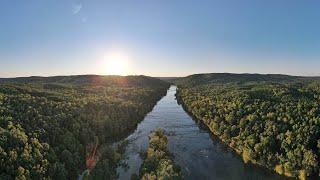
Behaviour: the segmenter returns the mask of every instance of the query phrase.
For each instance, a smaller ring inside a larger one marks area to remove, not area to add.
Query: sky
[[[316,0],[191,0],[60,0],[30,0],[26,1],[16,0],[0,0],[0,77],[69,75],[78,74],[107,74],[113,69],[125,68],[122,73],[129,75],[170,76],[184,76],[196,73],[223,72],[240,73],[275,73],[310,76],[320,76],[320,1]],[[112,57],[114,61],[120,60],[123,64],[112,65],[108,63]]]

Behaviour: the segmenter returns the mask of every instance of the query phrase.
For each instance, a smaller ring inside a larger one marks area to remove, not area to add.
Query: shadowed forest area
[[[69,76],[67,77],[51,77],[47,78],[39,77],[4,79],[0,79],[0,160],[0,179],[77,179],[78,175],[87,168],[92,170],[91,175],[92,179],[113,179],[117,177],[115,169],[119,164],[123,148],[121,144],[117,147],[112,147],[108,144],[124,137],[134,130],[136,126],[153,107],[160,98],[165,95],[169,84],[160,80],[144,76],[130,76],[126,77],[116,76]],[[95,148],[94,158],[89,156]]]
[[[236,74],[217,74],[198,74],[180,78],[155,78],[144,76],[98,76],[94,75],[18,78],[0,79],[0,139],[1,179],[75,179],[79,177],[83,179],[117,179],[118,175],[116,169],[120,166],[125,166],[122,161],[127,142],[123,140],[136,129],[137,125],[145,116],[166,93],[172,82],[178,86],[176,97],[186,111],[209,127],[210,131],[242,157],[244,163],[251,163],[264,167],[284,176],[302,179],[319,176],[320,140],[320,79],[316,77],[303,77],[282,75]],[[139,175],[133,175],[132,179],[182,179],[181,169],[175,163],[167,148],[168,138],[161,129],[154,131],[149,137],[149,147],[143,159]]]
[[[211,131],[240,155],[245,163],[249,163],[258,164],[262,166],[275,171],[281,175],[303,179],[309,176],[318,176],[319,172],[320,144],[320,82],[318,77],[298,77],[281,75],[237,74],[199,74],[176,80],[179,88],[177,95],[179,100],[190,114],[207,125]]]

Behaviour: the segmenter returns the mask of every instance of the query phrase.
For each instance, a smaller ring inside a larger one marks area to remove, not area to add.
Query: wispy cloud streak
[[[79,13],[80,12],[82,8],[82,4],[80,3],[81,4],[76,4],[72,5],[72,13],[75,14]]]

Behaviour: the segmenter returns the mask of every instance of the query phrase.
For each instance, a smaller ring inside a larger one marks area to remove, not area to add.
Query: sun
[[[117,53],[114,53],[107,55],[105,60],[106,72],[109,75],[127,75],[128,69],[128,57],[123,54]]]
[[[107,74],[112,75],[124,75],[126,71],[125,70],[125,66],[126,66],[125,62],[121,59],[112,59],[107,62]]]

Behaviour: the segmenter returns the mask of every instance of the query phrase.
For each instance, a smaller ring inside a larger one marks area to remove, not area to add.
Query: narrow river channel
[[[228,179],[237,180],[244,179],[246,180],[285,179],[265,169],[251,165],[245,165],[238,155],[237,155],[215,137],[210,134],[205,128],[201,128],[201,125],[197,124],[183,109],[181,105],[178,104],[175,98],[176,88],[175,86],[171,86],[167,93],[167,95],[161,99],[153,109],[138,126],[134,133],[127,137],[129,143],[125,155],[128,157],[126,161],[130,168],[126,169],[118,167],[119,179],[124,180],[130,180],[131,174],[136,173],[138,174],[142,161],[138,153],[142,150],[146,150],[148,146],[148,136],[151,131],[157,128],[163,128],[167,133],[169,140],[169,144],[168,144],[170,152],[174,154],[174,161],[181,166],[183,175],[185,179],[205,180],[206,179],[223,180]]]

